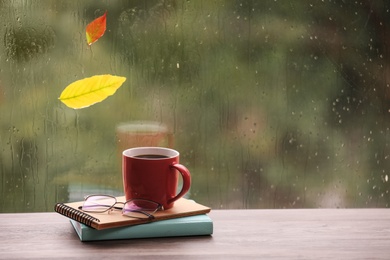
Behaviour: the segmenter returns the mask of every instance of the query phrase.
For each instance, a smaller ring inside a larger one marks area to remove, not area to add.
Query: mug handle
[[[184,166],[180,164],[174,164],[170,166],[172,167],[179,171],[182,177],[183,181],[182,188],[180,192],[174,197],[169,200],[168,203],[168,204],[172,203],[178,199],[182,197],[189,191],[191,183],[191,176],[189,170]]]

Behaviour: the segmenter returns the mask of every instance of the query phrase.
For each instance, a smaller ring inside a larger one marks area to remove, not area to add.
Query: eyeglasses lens
[[[112,197],[104,196],[89,196],[85,201],[82,208],[84,211],[95,212],[102,212],[106,211],[116,203],[116,199]]]
[[[123,214],[131,217],[140,218],[148,218],[159,209],[159,204],[151,201],[138,199],[137,199],[129,201],[125,204],[122,212]]]

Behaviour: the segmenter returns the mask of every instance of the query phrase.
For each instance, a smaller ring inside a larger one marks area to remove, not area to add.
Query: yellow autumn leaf
[[[94,104],[102,101],[109,96],[113,95],[120,86],[125,82],[126,78],[117,76],[109,75],[97,75],[91,77],[82,79],[74,82],[69,85],[64,89],[59,98],[64,104],[71,108],[78,109],[88,107]]]

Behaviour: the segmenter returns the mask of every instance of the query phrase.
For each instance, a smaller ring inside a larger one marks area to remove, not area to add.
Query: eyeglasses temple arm
[[[154,215],[148,213],[140,210],[126,210],[129,212],[137,212],[145,215],[150,219],[154,219]]]

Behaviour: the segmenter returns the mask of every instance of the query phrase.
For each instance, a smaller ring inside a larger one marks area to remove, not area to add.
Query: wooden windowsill
[[[281,259],[390,259],[390,209],[282,209],[278,210],[212,210],[209,215],[214,221],[214,232],[212,236],[144,239],[90,242],[81,242],[74,231],[67,218],[56,213],[0,214],[0,259],[59,259],[63,258],[72,259],[124,259],[138,256],[147,258],[166,259],[189,257],[207,259]]]

